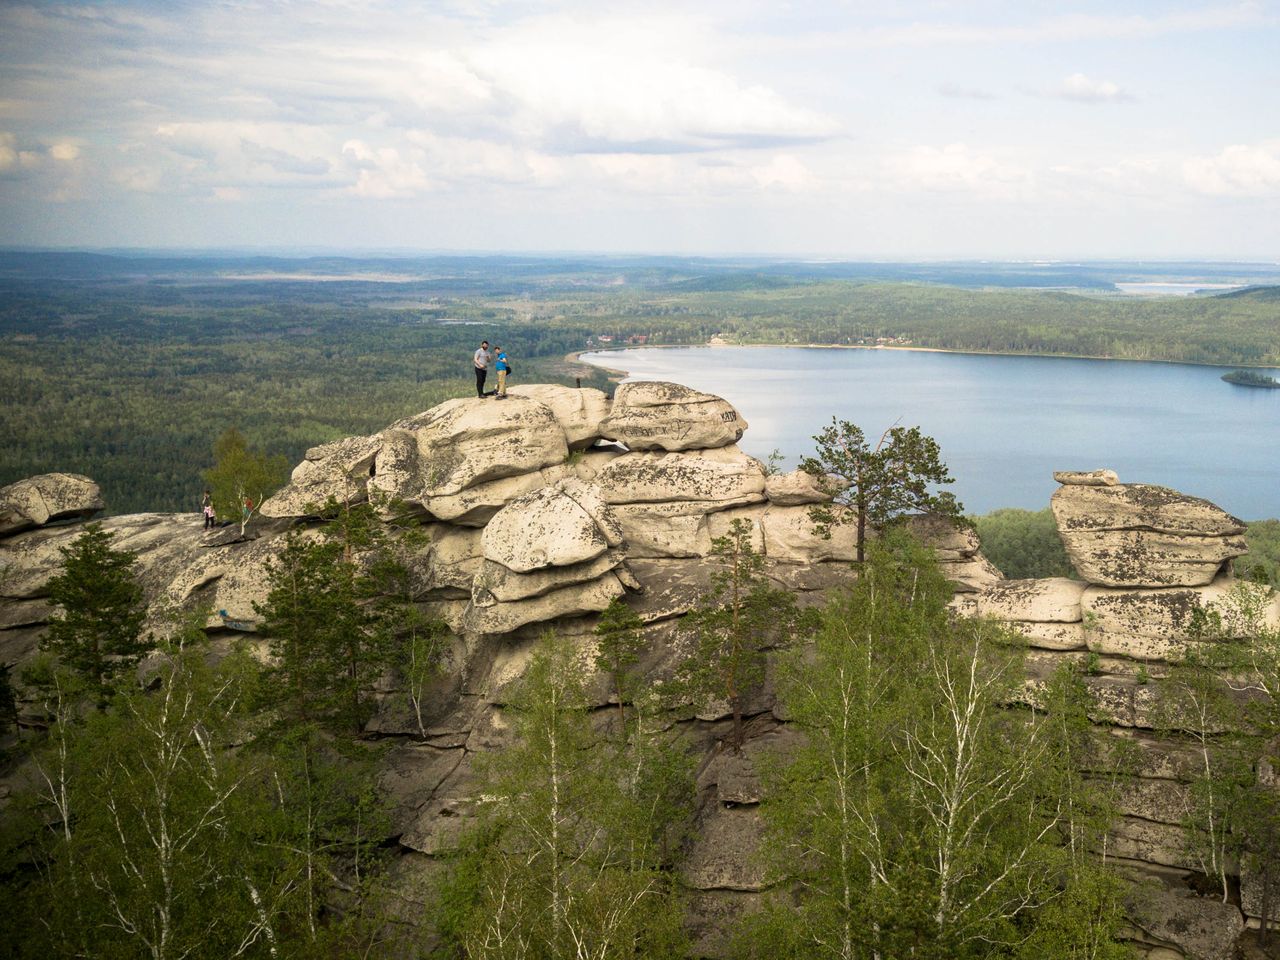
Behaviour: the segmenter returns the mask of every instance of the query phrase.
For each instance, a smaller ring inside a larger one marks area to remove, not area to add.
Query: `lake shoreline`
[[[630,377],[630,371],[580,359],[585,354],[623,353],[629,350],[648,349],[666,349],[771,348],[894,351],[949,354],[971,356],[1017,357],[1057,359],[1080,359],[1110,362],[1155,363],[1203,368],[1276,370],[1280,367],[1260,364],[1216,363],[1163,359],[1146,359],[1058,353],[1007,352],[893,345],[798,343],[703,343],[699,344],[647,344],[585,349],[569,353],[564,357],[567,362],[583,364],[618,377]]]

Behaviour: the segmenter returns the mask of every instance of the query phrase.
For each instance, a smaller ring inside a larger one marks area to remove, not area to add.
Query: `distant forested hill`
[[[469,356],[483,336],[510,347],[519,382],[568,381],[578,373],[602,387],[604,374],[566,366],[563,355],[592,345],[703,343],[713,336],[744,343],[858,343],[890,338],[946,349],[1210,362],[1239,366],[1280,364],[1280,287],[1260,286],[1216,297],[1141,299],[1007,287],[1072,282],[1101,291],[1134,272],[1117,265],[839,264],[649,257],[542,258],[526,257],[342,258],[126,256],[0,252],[0,485],[37,472],[64,470],[89,474],[101,483],[111,512],[195,508],[212,441],[226,426],[238,426],[252,443],[296,462],[309,445],[368,431],[471,389]],[[1263,266],[1235,265],[1236,282],[1267,280]],[[1161,269],[1143,264],[1142,277],[1163,277]]]

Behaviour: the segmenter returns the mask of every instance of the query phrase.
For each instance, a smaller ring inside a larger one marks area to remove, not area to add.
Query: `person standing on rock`
[[[473,359],[475,369],[477,396],[482,398],[485,394],[484,389],[488,367],[492,357],[489,351],[489,343],[485,339],[475,353]]]
[[[496,357],[495,367],[497,372],[497,389],[496,394],[497,398],[501,399],[506,397],[506,381],[512,369],[506,353],[504,349],[500,347],[495,347]]]

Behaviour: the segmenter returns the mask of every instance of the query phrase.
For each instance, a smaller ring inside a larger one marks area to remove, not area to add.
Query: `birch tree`
[[[787,655],[781,674],[779,696],[805,741],[769,773],[763,811],[768,827],[767,853],[777,887],[776,902],[748,926],[752,956],[859,958],[957,958],[987,956],[993,949],[1012,950],[1025,942],[1043,908],[1061,898],[1066,881],[1061,854],[1071,804],[1057,789],[1065,784],[1059,730],[1013,705],[1026,675],[1017,645],[998,628],[984,621],[954,621],[947,616],[948,586],[927,552],[891,535],[872,549],[848,595],[829,603],[813,644]]]
[[[672,825],[686,808],[691,783],[685,769],[652,743],[650,734],[640,727],[627,748],[597,736],[591,723],[583,666],[564,642],[550,636],[542,642],[508,710],[515,742],[480,765],[485,805],[486,835],[454,877],[465,877],[468,895],[450,924],[459,953],[469,958],[574,958],[578,960],[681,956],[680,911],[670,870]]]
[[[134,690],[117,698],[112,712],[90,714],[81,725],[62,712],[38,761],[41,782],[35,800],[55,828],[46,836],[43,879],[29,891],[41,899],[23,942],[43,955],[112,958],[277,957],[281,948],[281,933],[295,887],[291,859],[267,854],[257,840],[262,821],[271,819],[261,789],[260,769],[227,746],[244,735],[246,718],[245,677],[253,665],[238,656],[215,668],[204,663],[204,651],[172,648],[164,652],[153,693]]]

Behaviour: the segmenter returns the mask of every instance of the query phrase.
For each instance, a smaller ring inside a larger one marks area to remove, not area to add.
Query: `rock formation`
[[[197,515],[152,514],[106,519],[118,547],[134,551],[153,611],[171,602],[218,611],[250,624],[266,591],[265,567],[290,529],[315,527],[317,507],[329,498],[420,516],[430,543],[417,558],[429,608],[455,633],[450,672],[429,710],[426,741],[392,695],[370,725],[370,733],[402,738],[389,760],[381,786],[395,804],[395,837],[404,856],[397,868],[405,878],[429,876],[463,833],[474,807],[473,757],[505,743],[504,698],[527,665],[536,634],[547,627],[588,651],[598,612],[621,595],[641,618],[652,643],[642,669],[654,683],[674,674],[678,619],[698,603],[710,584],[712,541],[745,520],[771,579],[812,603],[849,580],[854,528],[838,525],[828,540],[814,534],[808,506],[827,498],[807,473],[773,475],[736,445],[747,425],[727,401],[674,384],[630,383],[611,402],[599,391],[544,385],[513,387],[509,400],[454,399],[367,437],[350,438],[310,449],[284,488],[267,500],[247,542],[205,535]],[[1192,764],[1184,746],[1155,732],[1147,675],[1158,675],[1189,641],[1193,611],[1213,606],[1230,586],[1229,558],[1243,552],[1243,524],[1204,501],[1157,487],[1121,484],[1113,473],[1061,473],[1053,507],[1080,580],[1005,581],[983,556],[974,531],[928,517],[911,521],[956,586],[955,610],[1005,621],[1025,636],[1031,649],[1027,698],[1064,658],[1096,658],[1088,679],[1098,720],[1142,757],[1110,850],[1157,884],[1132,907],[1135,939],[1160,957],[1222,957],[1246,919],[1239,906],[1183,895],[1190,868],[1179,836]],[[755,759],[793,737],[767,683],[748,698],[746,746],[740,756],[717,751],[728,717],[718,705],[689,705],[686,740],[702,751],[697,829],[681,877],[690,891],[690,925],[703,955],[724,956],[723,921],[748,907],[764,885],[753,851],[761,828]],[[85,478],[50,474],[0,490],[0,660],[14,664],[31,655],[51,613],[45,587],[79,528],[57,523],[102,509],[96,486]],[[228,642],[220,616],[207,623],[216,644]],[[1257,892],[1242,878],[1245,909],[1256,911]]]

